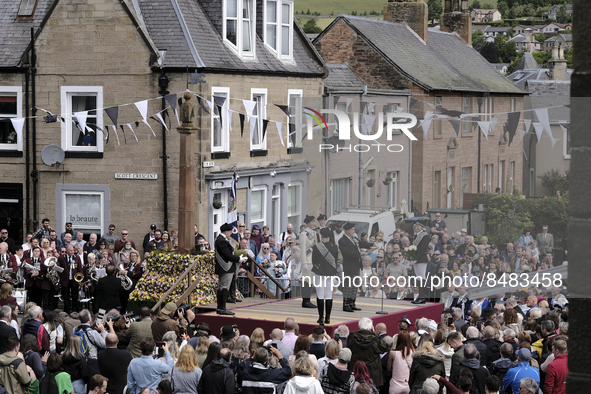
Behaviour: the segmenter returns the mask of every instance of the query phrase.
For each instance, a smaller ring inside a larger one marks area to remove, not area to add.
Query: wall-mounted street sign
[[[202,163],[202,167],[205,168],[210,168],[215,166],[214,161],[205,161]]]
[[[115,178],[118,179],[142,180],[157,180],[158,178],[158,174],[154,173],[115,173]]]

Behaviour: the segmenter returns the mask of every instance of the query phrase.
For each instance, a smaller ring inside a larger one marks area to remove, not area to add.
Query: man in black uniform
[[[230,286],[234,277],[234,273],[238,264],[244,262],[248,258],[239,256],[234,254],[234,250],[228,239],[232,231],[232,226],[226,222],[220,228],[220,234],[215,241],[215,253],[216,257],[215,274],[219,276],[217,296],[217,314],[222,315],[233,315],[236,314],[226,309],[226,304]]]
[[[425,225],[418,221],[415,225],[415,232],[416,236],[413,243],[417,248],[415,270],[415,275],[426,278],[426,270],[429,260],[427,254],[430,238],[425,229]],[[419,290],[420,297],[411,302],[414,304],[423,304],[429,296],[429,288],[428,284],[423,283]]]
[[[343,273],[345,278],[349,277],[343,281],[343,311],[348,312],[353,312],[356,310],[362,310],[354,305],[359,288],[353,285],[353,280],[357,275],[358,277],[362,264],[361,256],[358,244],[358,240],[355,235],[355,224],[347,222],[343,227],[345,234],[339,239],[339,246],[342,256]]]
[[[332,279],[337,273],[336,267],[338,256],[338,248],[330,239],[333,234],[331,230],[325,227],[320,230],[321,242],[313,246],[312,253],[312,259],[313,265],[312,270],[314,273],[314,284],[316,289],[319,318],[317,322],[321,325],[330,324],[330,316],[332,308]],[[325,309],[326,305],[326,315],[324,315]]]

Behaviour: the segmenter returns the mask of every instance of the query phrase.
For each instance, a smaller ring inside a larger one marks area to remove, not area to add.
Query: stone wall
[[[441,27],[441,31],[448,32],[454,32],[458,34],[464,41],[467,45],[472,46],[472,23],[471,18],[469,13],[455,12],[442,14],[440,23]]]
[[[424,0],[397,0],[394,2],[388,2],[384,7],[384,15],[383,20],[386,21],[406,24],[426,42],[428,33],[428,7]]]

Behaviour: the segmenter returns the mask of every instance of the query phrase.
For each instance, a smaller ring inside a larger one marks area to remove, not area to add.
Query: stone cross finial
[[[196,106],[190,101],[192,96],[191,92],[186,91],[183,96],[184,100],[180,107],[180,119],[183,127],[194,127],[193,122],[196,116]]]

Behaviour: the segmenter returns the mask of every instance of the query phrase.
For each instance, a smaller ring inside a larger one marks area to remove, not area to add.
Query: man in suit
[[[415,275],[424,277],[425,279],[427,266],[429,262],[429,258],[427,254],[430,238],[425,229],[425,224],[418,222],[414,225],[416,237],[413,243],[417,248],[416,254]],[[420,288],[420,297],[411,302],[414,304],[423,304],[429,296],[429,284],[424,284]]]
[[[24,276],[25,278],[25,288],[28,294],[27,295],[29,300],[41,305],[42,301],[42,282],[41,278],[46,274],[47,270],[43,262],[44,260],[41,254],[40,248],[38,246],[31,249],[30,257],[24,261],[35,268],[32,270],[25,270]]]
[[[122,290],[121,283],[121,279],[115,276],[116,272],[116,266],[109,265],[106,269],[107,276],[99,279],[97,285],[95,295],[96,293],[96,300],[98,308],[109,311],[114,308],[118,309],[121,307],[120,294]]]
[[[16,258],[13,254],[9,253],[9,244],[6,242],[0,242],[0,268],[11,268],[13,272],[10,274],[4,274],[0,271],[0,277],[3,277],[6,281],[11,282],[16,278],[16,274],[18,271],[18,267]]]
[[[225,223],[220,228],[220,234],[215,241],[215,255],[216,259],[215,270],[215,274],[218,275],[217,308],[217,314],[222,315],[234,315],[234,313],[226,309],[226,305],[231,284],[238,264],[248,259],[234,254],[234,249],[229,241],[229,238],[232,232],[232,225]]]
[[[152,324],[151,313],[149,307],[142,307],[140,310],[140,321],[131,323],[130,327],[125,332],[125,337],[130,340],[127,349],[135,359],[142,356],[140,345],[141,341],[146,337],[153,338],[152,330],[151,328]]]
[[[468,295],[467,290],[465,285],[460,285],[462,286],[457,287],[458,297],[454,298],[451,305],[451,308],[458,308],[461,310],[463,319],[466,320],[471,306],[472,300],[470,300]]]
[[[343,227],[344,235],[339,240],[339,248],[341,252],[344,278],[342,285],[343,291],[343,311],[348,312],[353,312],[356,310],[362,310],[354,305],[359,288],[353,285],[353,279],[358,276],[362,265],[362,261],[357,239],[355,235],[355,224],[347,222]]]
[[[80,305],[78,301],[79,287],[78,283],[74,280],[76,273],[84,273],[80,257],[75,255],[74,246],[70,245],[67,248],[67,252],[66,256],[61,256],[58,260],[59,265],[64,269],[61,275],[62,295],[64,303],[64,311],[69,314],[72,310],[76,311],[80,311]]]
[[[146,262],[139,262],[139,252],[134,249],[130,251],[129,262],[124,263],[124,269],[118,273],[121,275],[125,275],[129,277],[132,283],[132,287],[128,290],[122,289],[120,294],[121,298],[121,313],[125,314],[126,312],[130,294],[135,288],[145,269]]]
[[[311,296],[313,275],[312,270],[313,263],[312,260],[312,247],[320,241],[319,235],[315,230],[316,227],[315,222],[315,217],[308,215],[304,220],[306,226],[299,236],[301,246],[302,278],[302,308],[318,308],[310,300]]]
[[[12,314],[12,310],[10,306],[6,305],[0,308],[0,354],[4,354],[7,350],[6,345],[8,338],[13,337],[19,339],[15,330],[10,324]]]
[[[553,235],[548,233],[548,225],[543,225],[542,229],[542,233],[537,234],[536,239],[537,248],[538,248],[540,256],[545,256],[546,252],[553,251],[554,243]]]

